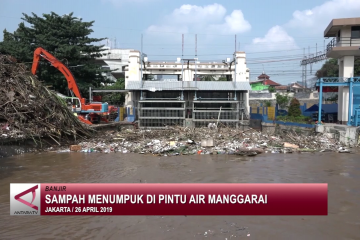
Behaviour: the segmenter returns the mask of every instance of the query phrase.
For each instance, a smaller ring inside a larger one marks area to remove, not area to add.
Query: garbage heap
[[[41,137],[49,137],[57,141],[60,139],[63,140],[70,136],[86,137],[91,136],[91,131],[88,127],[81,123],[61,99],[53,92],[41,84],[37,77],[31,74],[24,64],[18,63],[10,56],[0,54],[0,139],[13,139],[15,140],[31,138],[35,140]]]
[[[302,136],[295,133],[288,133],[281,136],[275,136],[264,134],[251,128],[244,131],[238,129],[230,128],[210,129],[205,127],[192,129],[179,127],[165,130],[135,130],[129,129],[122,131],[110,131],[95,139],[90,142],[83,142],[78,145],[76,150],[84,152],[96,152],[109,153],[113,152],[150,154],[162,156],[202,154],[231,154],[252,156],[266,152],[275,153],[309,152],[322,151],[340,151],[344,152],[348,151],[340,144],[336,140],[330,139],[325,135],[320,135],[314,134],[310,136]],[[71,151],[71,149],[65,149],[62,151]]]

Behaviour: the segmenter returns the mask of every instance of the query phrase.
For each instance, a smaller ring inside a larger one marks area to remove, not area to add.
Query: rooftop
[[[275,89],[278,90],[287,90],[288,88],[288,86],[280,85],[282,86],[275,86]]]
[[[322,104],[322,112],[329,113],[337,113],[338,111],[338,104],[334,103],[336,104]],[[304,111],[306,112],[318,112],[319,108],[318,104],[315,104],[309,108]]]
[[[306,88],[304,86],[296,82],[294,83],[290,83],[289,86],[293,88]]]
[[[281,86],[281,84],[279,84],[269,79],[265,79],[267,80],[261,80],[250,82],[250,84],[257,83],[261,83],[261,81],[264,85],[275,86]]]
[[[339,30],[345,26],[360,26],[360,18],[342,18],[340,19],[334,19],[330,22],[328,26],[325,30],[324,33],[324,37],[336,37],[337,34]]]
[[[258,75],[258,79],[267,79],[271,78],[267,75],[263,73],[263,75],[262,73],[259,77]]]

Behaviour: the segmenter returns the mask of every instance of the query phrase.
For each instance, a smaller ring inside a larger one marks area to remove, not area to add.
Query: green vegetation
[[[268,91],[271,93],[277,92],[276,91],[275,87],[271,86],[268,88]]]
[[[295,98],[293,98],[290,103],[290,106],[288,112],[288,116],[291,117],[298,117],[302,115],[300,107],[300,102]]]
[[[277,116],[276,120],[278,121],[289,122],[300,123],[311,124],[312,120],[310,117],[303,116],[300,107],[300,103],[296,98],[292,98],[290,104],[288,111],[288,115],[286,116]],[[284,104],[289,101],[290,97],[286,96],[288,98],[279,98],[282,102],[282,104]]]
[[[78,84],[81,93],[86,97],[89,87],[99,87],[101,82],[105,83],[109,81],[100,74],[105,71],[101,69],[101,66],[94,63],[94,59],[101,56],[101,48],[104,46],[96,46],[91,44],[104,40],[104,38],[91,38],[90,34],[94,31],[90,28],[93,26],[94,21],[88,22],[84,22],[80,19],[73,17],[73,13],[60,16],[53,12],[49,14],[44,14],[40,17],[33,13],[31,16],[23,13],[22,21],[15,32],[11,33],[5,30],[3,32],[3,40],[0,44],[0,53],[4,54],[8,54],[16,58],[20,62],[26,62],[30,68],[32,63],[34,50],[38,47],[42,47],[68,66],[72,72]],[[63,94],[67,95],[68,91],[67,81],[61,72],[50,65],[47,61],[42,59],[37,74],[40,80],[44,81],[46,85],[50,86],[55,90]]]
[[[125,100],[126,93],[119,93],[113,92],[115,93],[98,93],[97,95],[103,96],[102,97],[102,101],[110,103],[110,104],[121,105]],[[98,89],[111,90],[124,90],[125,88],[125,79],[123,78],[119,78],[113,85],[109,86],[104,86]]]
[[[336,103],[337,103],[338,99],[338,94],[335,94],[335,95],[326,99],[326,101],[330,101]]]
[[[284,94],[276,93],[276,102],[279,106],[282,109],[286,109],[288,105],[290,100],[290,96],[288,94]]]
[[[318,70],[315,75],[316,75],[317,78],[328,77],[338,77],[339,75],[339,67],[337,61],[337,59],[330,59],[324,63],[321,68],[321,69]]]
[[[317,78],[328,77],[339,77],[339,68],[337,59],[330,59],[324,63],[321,68],[315,74],[315,75]],[[360,59],[355,59],[354,66],[354,76],[360,76]]]
[[[264,107],[271,107],[272,105],[271,101],[267,100],[264,100],[263,104],[264,102],[263,106],[264,104]]]
[[[298,117],[290,116],[279,116],[275,119],[278,121],[289,122],[300,123],[311,124],[312,120],[310,117],[302,116],[296,116]]]
[[[228,80],[226,76],[221,76],[216,80],[217,76],[215,75],[203,75],[201,76],[200,77],[201,81],[229,81]]]

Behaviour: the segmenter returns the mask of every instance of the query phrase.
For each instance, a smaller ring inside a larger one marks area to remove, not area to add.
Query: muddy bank
[[[346,153],[354,151],[347,148],[336,140],[328,138],[326,134],[314,133],[304,135],[290,129],[287,131],[278,131],[277,134],[269,134],[260,132],[251,128],[244,130],[232,128],[182,128],[180,127],[161,130],[143,130],[134,128],[134,126],[127,124],[116,124],[114,125],[97,127],[97,130],[92,137],[84,139],[67,139],[63,142],[55,141],[50,138],[44,138],[36,142],[30,139],[19,142],[15,142],[5,145],[0,145],[0,157],[5,157],[28,152],[48,151],[59,152],[68,152],[73,151],[91,153],[128,153],[149,154],[161,156],[197,155],[209,154],[213,155],[220,154],[229,154],[249,156],[253,156],[264,153],[288,153],[311,152],[337,152]]]
[[[50,138],[39,138],[34,141],[34,139],[29,138],[27,139],[0,139],[0,158],[5,158],[13,156],[27,153],[46,152],[58,149],[64,146],[68,146],[68,144],[75,144],[76,142],[73,138],[70,142],[68,138],[68,140],[61,142],[55,141]]]
[[[3,158],[22,154],[26,153],[37,152],[45,152],[61,150],[65,149],[69,149],[69,146],[78,144],[86,139],[89,141],[94,141],[100,138],[109,131],[124,131],[127,129],[133,129],[135,128],[134,124],[127,122],[116,122],[118,123],[102,124],[93,125],[89,127],[92,131],[92,135],[86,137],[82,136],[75,137],[76,135],[62,139],[55,140],[55,139],[48,137],[21,138],[9,137],[4,137],[0,138],[0,158]]]
[[[246,130],[242,130],[233,128],[185,128],[180,127],[176,128],[170,128],[163,130],[150,130],[132,129],[105,131],[89,141],[78,142],[75,146],[66,146],[58,150],[62,152],[77,151],[82,152],[93,153],[97,152],[104,153],[128,153],[151,154],[161,156],[170,156],[202,154],[230,154],[252,156],[263,153],[283,153],[306,152],[317,152],[321,151],[332,152],[350,152],[350,150],[336,140],[328,138],[326,134],[318,134],[316,133],[304,135],[299,134],[294,131],[282,131],[277,134],[270,135],[250,128]]]

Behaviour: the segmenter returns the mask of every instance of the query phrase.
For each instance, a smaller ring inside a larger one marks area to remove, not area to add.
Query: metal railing
[[[345,77],[324,77],[319,79],[318,78],[317,83],[323,82],[324,83],[343,83],[350,82],[352,80],[353,82],[360,83],[360,77],[351,77],[353,78]]]
[[[352,80],[353,78],[353,82],[360,83],[360,77],[353,77]]]
[[[194,96],[194,101],[237,101],[236,98],[232,97],[234,98],[227,97],[229,98],[207,98],[197,97],[196,100]]]
[[[355,46],[359,46],[360,48],[360,38],[342,37],[336,37],[332,39],[327,45],[326,51],[328,52],[332,50],[332,48],[337,47],[342,47]]]

